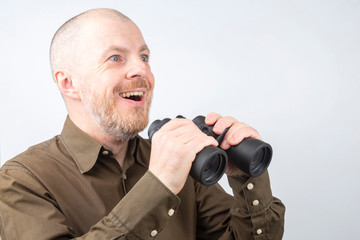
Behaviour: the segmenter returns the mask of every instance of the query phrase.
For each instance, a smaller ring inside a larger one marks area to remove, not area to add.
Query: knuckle
[[[234,117],[230,116],[225,116],[224,119],[226,119],[228,121],[233,121],[236,119]]]
[[[193,121],[189,119],[181,119],[185,122],[184,123],[191,125],[194,125]]]
[[[208,115],[208,116],[221,117],[223,117],[219,114],[214,112],[210,112]]]
[[[178,118],[174,118],[170,120],[169,123],[176,124],[182,123],[181,122],[181,120],[183,120]]]

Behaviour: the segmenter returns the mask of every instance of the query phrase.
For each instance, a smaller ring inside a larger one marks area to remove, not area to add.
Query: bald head
[[[84,30],[89,23],[98,19],[104,18],[114,20],[119,20],[123,22],[132,22],[129,18],[123,14],[115,10],[111,9],[105,9],[93,9],[80,14],[72,18],[66,22],[58,29],[53,38],[51,43],[50,50],[50,62],[53,78],[55,72],[59,70],[64,70],[72,72],[75,71],[76,68],[80,59],[78,50],[82,44],[84,40],[83,38]]]

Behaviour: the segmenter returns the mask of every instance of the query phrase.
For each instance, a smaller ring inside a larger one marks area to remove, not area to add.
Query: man
[[[189,177],[189,171],[196,154],[205,147],[211,145],[217,146],[216,140],[202,133],[190,119],[173,119],[162,127],[152,138],[152,145],[136,134],[148,125],[148,113],[154,86],[154,78],[149,65],[149,50],[138,27],[128,18],[115,10],[107,9],[94,9],[81,14],[66,22],[55,34],[50,49],[50,58],[53,77],[66,104],[68,115],[62,133],[52,139],[31,148],[4,164],[0,172],[0,227],[3,240],[20,239],[169,239],[177,240],[202,239],[281,239],[283,233],[284,207],[281,201],[272,196],[267,172],[253,179],[230,164],[226,172],[235,197],[226,194],[217,184],[206,187]],[[230,127],[220,147],[226,149],[241,142],[245,137],[261,138],[255,129],[232,118],[210,113],[206,118],[206,123],[214,126],[214,132],[219,134]]]

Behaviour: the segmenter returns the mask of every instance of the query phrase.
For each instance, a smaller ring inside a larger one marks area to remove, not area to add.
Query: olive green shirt
[[[229,177],[229,183],[233,190],[234,196],[229,195],[217,184],[207,187],[200,184],[189,176],[181,193],[175,195],[148,170],[151,147],[149,141],[138,136],[129,142],[123,169],[113,157],[111,153],[75,126],[68,117],[61,134],[47,141],[32,147],[5,163],[0,170],[0,229],[2,240],[25,239],[35,240],[56,239],[149,239],[168,240],[213,239],[282,239],[285,207],[280,201],[272,196],[267,172],[260,177],[248,179]]]

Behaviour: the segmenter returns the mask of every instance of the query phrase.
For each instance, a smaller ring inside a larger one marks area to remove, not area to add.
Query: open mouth
[[[124,93],[121,93],[119,94],[122,98],[134,101],[141,101],[142,99],[143,94],[144,96],[144,92],[128,92]]]

